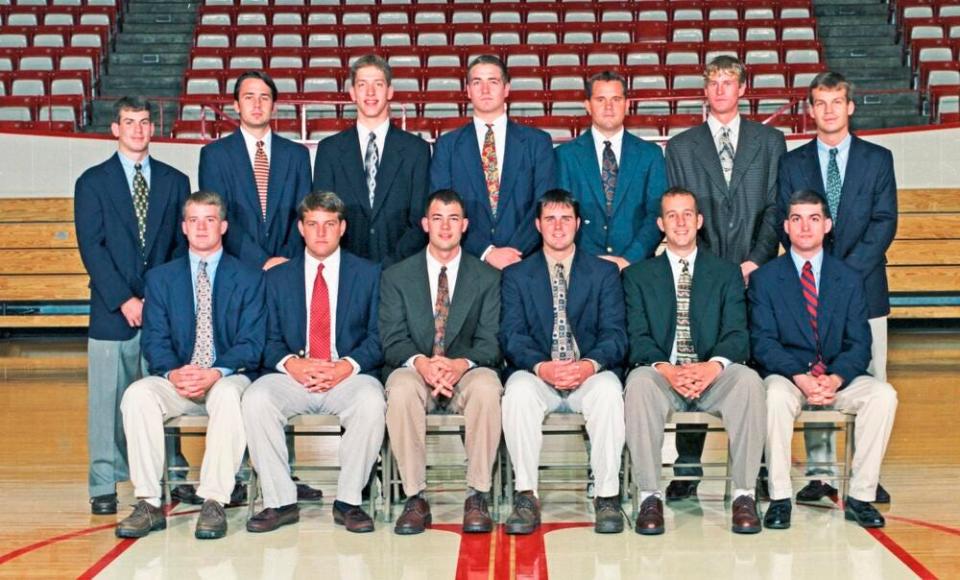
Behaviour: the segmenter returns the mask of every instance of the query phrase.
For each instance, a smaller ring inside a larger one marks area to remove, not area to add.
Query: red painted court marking
[[[118,558],[130,547],[136,542],[136,539],[121,539],[116,545],[88,569],[78,576],[78,580],[86,580],[91,579],[101,572],[114,561]]]
[[[920,578],[926,580],[936,580],[938,577],[917,560],[905,549],[891,538],[879,528],[865,528],[865,530],[886,548]]]
[[[898,521],[918,526],[928,528],[945,533],[960,536],[960,529],[955,528],[935,523],[898,516],[888,515],[887,519]]]

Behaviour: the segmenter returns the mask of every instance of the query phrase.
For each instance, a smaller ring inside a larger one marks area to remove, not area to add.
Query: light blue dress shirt
[[[849,133],[844,140],[834,148],[838,149],[837,158],[837,162],[842,184],[845,180],[845,172],[849,156],[849,152],[852,140],[852,136]],[[834,147],[828,146],[817,138],[817,148],[824,189],[826,191],[828,175],[828,169],[830,157],[829,151]]]
[[[808,260],[800,256],[791,249],[790,254],[796,269],[798,273],[798,277],[802,276],[803,267],[806,261],[810,260],[817,290],[819,294],[821,272],[823,261],[823,249],[812,258]]]
[[[135,167],[136,163],[128,158],[124,154],[118,152],[118,156],[125,174],[129,190],[133,196],[133,183],[136,172]],[[149,154],[140,162],[143,175],[149,190],[151,182],[150,159]]]

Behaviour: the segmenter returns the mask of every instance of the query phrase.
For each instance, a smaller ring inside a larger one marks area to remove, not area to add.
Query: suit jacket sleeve
[[[745,363],[749,358],[749,343],[750,339],[748,330],[746,300],[746,292],[741,272],[737,269],[730,269],[730,275],[724,285],[724,294],[722,298],[720,333],[715,346],[709,354],[710,357],[720,356],[737,363]]]
[[[601,282],[597,341],[589,351],[581,353],[581,358],[594,360],[604,369],[617,368],[621,367],[626,354],[627,346],[624,294],[620,279],[619,271],[614,265],[610,264],[611,268],[606,268],[602,275]]]
[[[348,352],[338,353],[341,358],[350,356],[360,367],[362,372],[368,372],[383,366],[383,352],[381,346],[378,317],[381,279],[379,265],[372,270],[372,288],[369,295],[367,321],[364,338],[355,348]]]
[[[403,298],[403,290],[395,276],[395,272],[389,272],[381,278],[380,293],[379,326],[383,352],[386,364],[392,367],[401,367],[411,357],[417,354],[423,354],[417,347],[412,338],[407,321],[412,314],[406,311],[406,307]]]
[[[870,216],[870,222],[863,236],[843,261],[864,276],[885,263],[885,254],[896,234],[898,216],[896,183],[892,155],[889,150],[884,150],[879,162],[870,164],[877,170],[876,184],[873,190],[873,210]]]
[[[827,372],[831,374],[838,374],[843,380],[841,389],[846,387],[853,380],[859,376],[866,374],[871,355],[872,337],[867,316],[867,310],[864,287],[858,276],[854,283],[854,289],[851,293],[843,328],[842,350],[839,355],[828,364]]]
[[[777,314],[774,309],[773,295],[778,289],[768,282],[763,283],[756,277],[752,277],[748,290],[750,309],[750,333],[753,357],[768,374],[777,374],[791,379],[794,375],[806,373],[808,369],[804,361],[796,358],[781,345],[780,335],[777,320]]]
[[[298,207],[300,203],[312,190],[312,178],[310,168],[309,151],[302,145],[294,143],[288,144],[294,148],[294,157],[295,169],[293,186],[294,190],[294,209]],[[288,228],[287,237],[281,251],[281,257],[292,258],[303,252],[303,243],[298,229],[294,224]]]
[[[771,150],[767,182],[769,186],[765,196],[765,206],[757,235],[755,246],[750,251],[747,259],[758,265],[762,265],[777,256],[779,241],[778,229],[782,231],[782,221],[778,223],[777,200],[779,192],[777,184],[779,160],[786,151],[785,139],[781,131],[774,130],[770,136],[768,146]]]
[[[239,316],[238,328],[234,343],[224,352],[218,352],[213,367],[227,368],[236,371],[244,370],[251,371],[259,368],[263,352],[266,333],[266,318],[265,295],[263,274],[257,271],[254,279],[245,281],[242,291],[241,306],[239,312],[233,314]]]
[[[169,302],[170,296],[169,287],[159,271],[155,269],[148,272],[146,276],[145,298],[143,313],[143,322],[141,336],[141,343],[144,355],[149,364],[151,374],[161,376],[186,364],[178,358],[173,339],[174,330],[170,316],[173,306]]]
[[[439,138],[435,146],[432,160],[429,165],[429,192],[431,193],[441,189],[453,188],[453,181],[451,168],[453,147],[454,145],[453,134],[448,134],[448,136]]]
[[[410,206],[408,216],[408,226],[405,232],[397,241],[393,254],[395,263],[420,251],[425,246],[425,235],[421,226],[421,219],[424,215],[426,198],[429,194],[428,189],[430,177],[430,164],[429,145],[417,138],[417,147],[409,148],[412,171],[409,187],[410,195]]]
[[[663,154],[658,146],[656,151],[651,150],[652,160],[647,168],[643,197],[645,205],[645,214],[641,223],[636,224],[637,229],[633,241],[624,253],[624,258],[631,263],[639,262],[653,255],[661,239],[661,232],[658,227],[656,221],[660,213],[660,202],[663,192],[667,189],[666,170]]]
[[[555,187],[556,175],[555,158],[551,139],[548,135],[538,130],[534,132],[531,141],[533,168],[533,197],[528,210],[518,224],[509,242],[509,246],[518,250],[525,256],[529,255],[538,245],[540,241],[539,234],[534,225],[536,214],[536,203],[546,192]],[[481,248],[477,256],[481,255],[485,248]]]
[[[134,291],[116,268],[106,246],[104,210],[100,203],[99,187],[93,183],[86,176],[82,176],[76,183],[74,202],[75,226],[80,255],[92,282],[91,287],[102,296],[104,303],[115,312],[128,300],[135,296]],[[113,227],[121,227],[118,223]]]
[[[624,292],[626,308],[627,328],[629,343],[629,366],[649,365],[655,362],[669,360],[670,353],[663,350],[657,343],[653,335],[650,325],[650,314],[647,309],[639,281],[646,272],[633,268],[629,268],[624,275]],[[667,308],[668,305],[657,305],[661,308]]]
[[[513,267],[505,269],[502,277],[501,298],[500,339],[504,351],[504,355],[512,366],[521,369],[532,371],[535,365],[550,359],[550,353],[543,352],[532,335],[534,331],[528,322],[523,301],[524,289],[521,278]]]
[[[493,272],[492,280],[483,291],[480,300],[480,312],[473,341],[473,348],[468,358],[479,366],[498,369],[501,362],[501,353],[498,338],[498,332],[501,312],[500,277],[500,272]]]
[[[186,256],[188,252],[188,242],[180,226],[182,211],[187,199],[191,193],[189,178],[184,174],[177,172],[177,182],[174,188],[176,199],[176,209],[177,221],[175,239],[175,246],[172,254],[171,259]]]
[[[791,164],[785,163],[782,157],[778,167],[778,194],[777,199],[776,230],[781,244],[785,249],[789,249],[790,245],[789,237],[784,230],[783,225],[787,215],[789,200],[793,193],[799,189],[798,185],[794,184]]]
[[[322,141],[318,146],[315,156],[313,175],[312,189],[315,191],[321,190],[330,191],[334,190],[334,168],[331,161],[331,157],[326,150],[326,141]]]
[[[288,354],[292,354],[290,345],[287,344],[283,333],[282,314],[284,310],[289,309],[289,305],[285,303],[283,294],[285,289],[282,284],[277,281],[276,268],[265,273],[266,317],[266,335],[263,360],[263,367],[268,373],[276,369],[276,365]]]
[[[672,141],[668,141],[665,150],[665,161],[668,187],[683,186],[683,169],[681,160],[682,154],[676,151],[677,145]]]

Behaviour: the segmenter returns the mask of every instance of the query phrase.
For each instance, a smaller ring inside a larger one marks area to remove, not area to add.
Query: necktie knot
[[[376,134],[374,132],[370,132],[368,138],[368,142],[375,142],[376,138]]]
[[[611,141],[607,140],[603,141],[605,149],[610,149],[612,148],[612,144]]]
[[[322,275],[322,274],[324,270],[324,263],[320,262],[318,265],[317,272],[318,275]]]
[[[138,163],[134,165],[136,173],[140,173],[142,170],[142,164]]]
[[[723,127],[722,129],[722,133],[725,138],[730,138],[731,134],[731,130],[727,127]]]
[[[803,266],[803,271],[806,273],[812,273],[812,265],[810,261],[806,261]]]
[[[258,150],[263,150],[265,145],[263,141],[262,140],[258,140],[256,143],[256,146]]]
[[[689,261],[684,258],[680,258],[679,261],[680,266],[683,273],[688,273],[689,271]]]
[[[839,152],[837,148],[830,148],[829,153],[831,160],[837,159],[836,158]]]
[[[486,126],[488,131],[492,132],[493,130],[494,125],[493,123],[489,123],[484,125]]]
[[[207,262],[202,260],[201,259],[198,266],[200,271],[201,271],[205,272],[207,267]]]

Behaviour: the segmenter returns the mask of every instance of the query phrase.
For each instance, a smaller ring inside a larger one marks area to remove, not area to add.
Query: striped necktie
[[[263,140],[259,140],[256,144],[256,151],[254,161],[254,173],[262,214],[262,220],[266,222],[267,208],[267,199],[269,172],[269,161],[265,152]]]
[[[800,281],[807,311],[816,344],[817,357],[815,362],[811,364],[810,370],[810,374],[816,377],[826,374],[827,369],[822,357],[819,337],[818,322],[818,293],[811,263],[806,261],[803,267]]]

